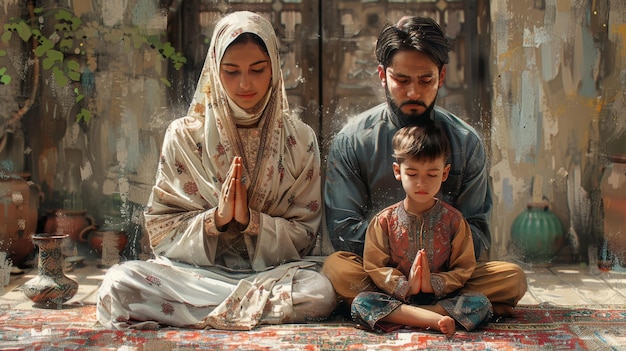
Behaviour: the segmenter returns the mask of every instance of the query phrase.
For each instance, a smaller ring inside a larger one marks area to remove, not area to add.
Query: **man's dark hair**
[[[395,53],[399,50],[416,50],[425,54],[437,65],[440,71],[449,61],[449,53],[451,47],[440,26],[437,22],[428,17],[405,16],[394,25],[388,25],[383,29],[378,38],[376,45],[376,57],[379,64],[386,68],[388,67]]]

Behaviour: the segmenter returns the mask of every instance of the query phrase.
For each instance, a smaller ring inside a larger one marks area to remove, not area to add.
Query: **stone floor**
[[[65,274],[72,279],[76,280],[79,284],[78,293],[66,304],[95,304],[97,291],[106,272],[106,268],[99,265],[97,261],[85,261],[79,264],[68,263],[65,269]],[[26,269],[21,270],[22,272],[18,274],[11,274],[10,283],[5,288],[0,287],[0,310],[9,308],[16,309],[30,309],[35,308],[32,303],[24,294],[21,288],[23,284],[38,274],[36,268]]]
[[[595,267],[591,268],[584,265],[553,265],[555,266],[526,268],[529,290],[519,304],[539,304],[546,303],[563,306],[572,305],[619,305],[626,306],[626,272],[621,269],[616,269],[605,272],[600,271]]]
[[[519,303],[532,305],[546,303],[557,305],[605,305],[609,304],[626,306],[626,270],[621,269],[614,269],[607,272],[601,272],[595,267],[589,267],[585,265],[547,265],[542,266],[530,266],[524,267],[527,274],[529,290]],[[65,274],[79,282],[79,289],[76,295],[67,304],[95,304],[97,291],[107,268],[100,265],[98,260],[88,260],[80,264],[76,265],[68,263]],[[37,274],[37,269],[24,269],[21,274],[12,274],[8,285],[0,288],[0,310],[9,308],[18,309],[33,309],[32,302],[28,300],[21,290],[21,285]]]

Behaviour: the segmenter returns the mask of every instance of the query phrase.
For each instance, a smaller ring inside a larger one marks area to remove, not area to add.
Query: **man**
[[[385,27],[379,36],[376,46],[379,77],[386,94],[387,102],[369,109],[347,124],[335,137],[329,151],[325,189],[325,203],[328,232],[336,252],[327,258],[323,271],[331,280],[340,298],[348,303],[360,290],[372,288],[362,274],[362,259],[365,231],[372,216],[385,207],[402,199],[404,194],[391,171],[394,160],[391,139],[399,129],[408,125],[422,125],[437,121],[446,130],[453,150],[449,160],[451,169],[438,197],[452,205],[463,213],[470,225],[476,258],[480,257],[490,246],[489,219],[492,203],[484,144],[474,129],[455,115],[435,105],[438,92],[444,81],[450,46],[440,26],[433,19],[422,17],[404,17],[397,24]],[[495,314],[508,315],[526,292],[527,285],[524,273],[517,265],[505,262],[480,262],[466,286],[483,293],[493,302]]]

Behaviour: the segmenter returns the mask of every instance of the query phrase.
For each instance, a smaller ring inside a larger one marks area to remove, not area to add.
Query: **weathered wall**
[[[565,226],[574,228],[579,245],[567,245],[560,253],[562,260],[585,260],[588,243],[602,244],[602,211],[599,181],[609,153],[626,153],[626,63],[626,4],[620,0],[513,0],[453,2],[384,2],[326,1],[300,1],[254,3],[254,8],[271,18],[283,40],[285,63],[293,83],[289,91],[293,109],[300,109],[305,120],[319,130],[322,150],[348,117],[382,100],[379,84],[374,76],[372,40],[385,22],[394,21],[404,14],[427,14],[447,22],[446,31],[455,44],[454,61],[455,75],[450,75],[439,103],[468,119],[484,136],[490,150],[494,198],[492,258],[512,258],[508,249],[511,223],[530,200],[546,199]],[[13,159],[17,168],[31,172],[46,194],[43,210],[58,207],[85,207],[102,227],[115,227],[138,232],[139,217],[153,179],[165,125],[181,114],[189,91],[195,87],[195,70],[202,63],[207,37],[191,39],[197,28],[207,31],[223,12],[252,6],[245,2],[191,0],[180,3],[177,11],[169,13],[151,0],[69,1],[38,1],[39,7],[68,6],[87,23],[103,28],[132,28],[146,34],[171,32],[168,39],[196,49],[189,53],[188,71],[174,72],[152,49],[128,47],[128,42],[113,44],[102,37],[89,41],[90,49],[82,68],[89,67],[90,79],[79,84],[89,92],[81,105],[94,113],[90,123],[75,123],[76,108],[69,103],[74,97],[71,89],[59,89],[50,84],[50,75],[42,74],[37,101],[21,121],[26,135],[11,134],[7,146],[0,150],[0,160]],[[31,90],[33,61],[24,52],[24,44],[14,38],[1,62],[14,78],[12,84],[0,86],[0,138],[6,131],[6,122],[22,105]],[[16,0],[2,0],[0,8],[0,23],[5,24],[11,16],[24,16],[24,3]],[[175,77],[173,90],[165,87],[160,78]],[[578,198],[575,206],[568,198]],[[109,39],[121,34],[112,32]]]
[[[626,80],[626,3],[620,0],[599,1],[563,0],[548,0],[544,1],[524,0],[506,1],[491,1],[492,35],[491,72],[493,88],[492,149],[492,175],[495,193],[495,209],[493,214],[494,236],[494,257],[506,256],[512,222],[528,202],[544,199],[550,202],[551,208],[561,219],[566,229],[578,239],[580,250],[575,243],[570,243],[561,253],[565,259],[586,259],[587,244],[602,245],[601,196],[598,185],[603,167],[610,153],[626,152],[624,133],[626,126],[625,98]]]
[[[151,0],[109,0],[102,2],[39,1],[35,5],[45,10],[36,16],[37,27],[47,38],[65,39],[67,32],[58,31],[55,35],[55,26],[64,22],[56,17],[59,9],[67,10],[81,20],[80,29],[73,32],[75,47],[65,52],[65,59],[75,59],[79,63],[80,81],[65,85],[57,84],[53,77],[53,70],[45,67],[45,55],[39,59],[40,81],[33,81],[34,61],[27,44],[20,40],[16,34],[3,46],[10,54],[0,58],[12,74],[13,80],[9,85],[1,86],[2,98],[9,102],[3,106],[1,122],[8,121],[35,85],[38,90],[34,103],[19,122],[27,140],[26,149],[19,150],[10,133],[8,147],[3,150],[3,159],[14,161],[16,170],[31,173],[34,181],[41,187],[44,198],[40,211],[44,221],[48,210],[59,208],[85,211],[94,218],[100,229],[121,230],[133,233],[138,232],[142,207],[147,202],[150,186],[153,182],[162,136],[166,126],[173,117],[168,113],[167,86],[162,81],[167,78],[167,62],[156,49],[140,41],[153,35],[159,36],[164,43],[167,39],[167,12]],[[25,2],[4,1],[2,23],[8,23],[11,17],[28,18]],[[91,119],[77,122],[78,114],[83,108],[91,112]],[[79,89],[84,98],[77,103],[75,89]],[[6,133],[4,124],[0,136]],[[131,242],[130,248],[138,244]]]

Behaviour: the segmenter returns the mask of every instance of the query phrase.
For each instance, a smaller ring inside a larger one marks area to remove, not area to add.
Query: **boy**
[[[422,126],[410,126],[402,128],[395,134],[392,142],[394,154],[393,172],[396,180],[401,181],[406,195],[403,200],[379,212],[371,221],[366,231],[363,260],[363,268],[373,283],[372,288],[359,293],[352,302],[351,311],[353,318],[375,330],[386,330],[409,326],[435,329],[451,337],[455,332],[455,321],[470,331],[492,316],[492,305],[482,293],[464,291],[464,285],[472,274],[476,265],[472,236],[469,224],[458,210],[436,197],[450,170],[447,160],[450,154],[450,147],[446,134],[440,126],[432,122]]]

